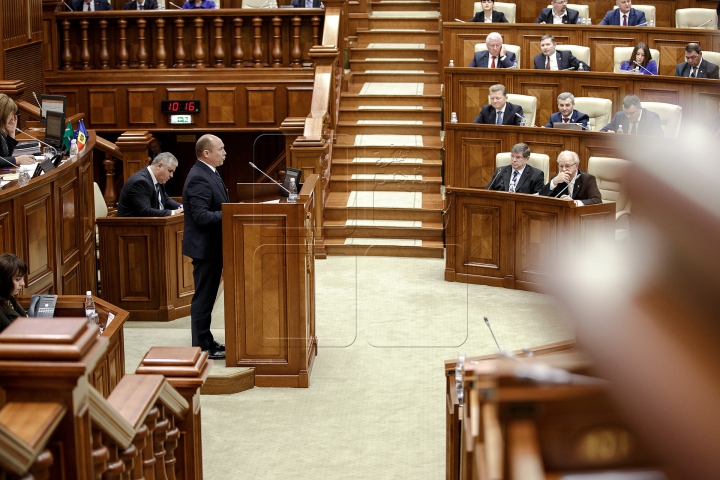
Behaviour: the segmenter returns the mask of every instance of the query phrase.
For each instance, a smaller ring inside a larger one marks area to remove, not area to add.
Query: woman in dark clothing
[[[4,94],[0,94],[0,159],[0,168],[19,165],[27,165],[36,163],[34,157],[30,155],[11,156],[18,142],[14,139],[17,125],[17,106],[11,98]]]
[[[12,254],[6,253],[0,255],[0,331],[4,330],[13,321],[17,318],[27,316],[26,312],[17,302],[15,297],[19,294],[24,284],[24,277],[27,272],[27,267],[23,260]]]

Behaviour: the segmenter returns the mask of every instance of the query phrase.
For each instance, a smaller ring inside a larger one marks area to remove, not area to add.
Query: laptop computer
[[[565,129],[570,130],[581,130],[583,129],[581,124],[575,123],[553,123],[553,128]]]

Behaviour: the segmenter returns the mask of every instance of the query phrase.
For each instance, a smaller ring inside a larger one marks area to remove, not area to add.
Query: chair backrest
[[[566,8],[573,10],[578,11],[579,15],[579,18],[587,18],[590,16],[589,11],[589,6],[587,5],[573,4],[566,4]],[[547,8],[552,8],[552,5],[548,5]]]
[[[95,219],[102,217],[106,217],[108,214],[108,209],[101,191],[100,188],[96,182],[94,182],[94,201]]]
[[[649,27],[651,20],[655,25],[656,15],[656,7],[651,5],[639,5],[633,4],[631,7],[639,11],[642,11],[645,15],[646,20]],[[612,9],[617,9],[618,7],[616,6]]]
[[[642,102],[643,108],[656,113],[660,116],[663,131],[665,138],[677,138],[679,133],[682,116],[682,107],[674,104],[654,102]]]
[[[544,182],[549,183],[549,171],[550,159],[547,154],[531,153],[528,163],[531,166],[544,172]],[[511,152],[503,152],[496,155],[496,168],[511,164]]]
[[[630,206],[629,197],[622,184],[627,179],[627,171],[631,162],[627,160],[608,157],[590,157],[588,161],[588,172],[597,178],[597,184],[602,196],[603,202],[616,202],[616,211],[629,210]]]
[[[711,51],[703,51],[702,54],[704,59],[711,63],[715,64],[716,65],[720,65],[720,53]]]
[[[558,45],[556,50],[565,51],[570,51],[574,57],[581,61],[590,66],[590,48],[588,47],[576,45]]]
[[[715,9],[697,8],[687,8],[683,9],[677,9],[675,12],[675,18],[676,28],[696,28],[712,30],[717,30],[718,22],[717,13]]]
[[[614,47],[614,72],[619,72],[621,63],[629,60],[632,53],[634,47]],[[650,48],[651,58],[656,62],[659,72],[660,64],[660,55],[659,50]]]
[[[516,4],[514,3],[495,2],[493,8],[495,10],[504,14],[509,23],[515,23],[516,15]],[[474,13],[482,11],[482,2],[474,2]]]
[[[591,97],[575,97],[575,109],[588,115],[590,119],[588,125],[590,127],[590,131],[598,131],[610,122],[612,115],[612,101],[608,99]]]
[[[521,68],[521,47],[517,46],[518,45],[503,44],[507,52],[511,52],[515,54],[518,68]],[[485,43],[480,43],[475,45],[475,52],[487,50],[487,47]]]
[[[242,8],[246,9],[247,8],[277,8],[277,0],[242,0]]]
[[[533,96],[524,95],[518,94],[508,94],[508,101],[513,104],[518,105],[522,107],[525,118],[527,122],[534,125],[536,116],[537,106],[537,98]]]

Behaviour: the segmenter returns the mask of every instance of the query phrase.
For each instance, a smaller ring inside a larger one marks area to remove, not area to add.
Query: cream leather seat
[[[576,45],[557,45],[557,50],[562,51],[570,51],[574,57],[581,61],[590,66],[590,48],[588,47]]]
[[[549,183],[549,169],[550,161],[549,156],[545,154],[531,153],[528,164],[544,172],[544,182]],[[496,168],[507,165],[510,165],[511,161],[511,152],[503,152],[496,155]]]
[[[607,157],[590,157],[588,161],[588,172],[596,177],[598,187],[602,195],[603,203],[612,202],[616,202],[616,240],[623,240],[627,238],[629,234],[630,209],[631,207],[629,197],[623,186],[630,163],[630,161],[622,159]]]
[[[716,9],[694,8],[686,8],[684,9],[677,9],[675,13],[675,18],[676,28],[696,28],[712,30],[717,30],[718,26],[718,21]]]
[[[642,11],[645,15],[646,20],[648,24],[644,26],[650,26],[651,20],[655,25],[656,15],[656,7],[651,5],[639,5],[633,4],[631,7],[639,11]],[[612,9],[617,9],[618,7],[616,6]]]
[[[242,0],[242,9],[253,8],[278,8],[277,4],[277,0]]]
[[[634,47],[614,47],[614,72],[619,72],[621,63],[629,60],[632,54]],[[655,61],[658,67],[658,73],[660,70],[660,55],[659,50],[650,48],[651,58]]]
[[[677,138],[679,133],[682,117],[682,107],[674,104],[654,102],[642,102],[642,107],[650,111],[657,113],[660,117],[665,138]]]
[[[516,15],[516,4],[514,3],[495,2],[493,8],[495,10],[504,14],[509,23],[515,23]],[[474,14],[483,10],[481,2],[474,2]]]
[[[518,68],[521,68],[521,47],[514,45],[507,44],[503,44],[503,47],[505,47],[506,51],[514,53],[517,61]],[[480,43],[475,45],[475,52],[483,51],[487,50],[486,43]]]
[[[711,51],[703,51],[702,54],[703,55],[703,59],[707,60],[707,61],[716,65],[720,65],[720,53]]]
[[[588,124],[590,131],[598,131],[610,122],[612,115],[612,101],[608,99],[589,97],[575,97],[575,109],[586,114],[590,117]]]
[[[508,99],[507,101],[513,104],[521,106],[528,126],[534,125],[536,116],[537,106],[537,97],[518,94],[508,94]]]
[[[93,182],[94,215],[95,219],[109,216],[108,215],[108,209],[102,193],[99,186],[96,182]],[[101,286],[100,269],[99,231],[96,224],[95,230],[96,258],[96,262],[98,285],[98,290]]]

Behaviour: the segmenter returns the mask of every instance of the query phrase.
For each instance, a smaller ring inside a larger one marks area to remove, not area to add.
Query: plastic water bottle
[[[458,355],[458,360],[456,366],[455,372],[456,390],[458,399],[458,403],[461,407],[464,403],[463,377],[462,375],[463,369],[462,364],[465,360],[465,354],[461,351]]]
[[[92,292],[87,290],[86,294],[85,305],[85,310],[86,316],[89,320],[90,319],[92,315],[96,313],[96,310],[94,300],[92,296]]]
[[[579,71],[583,71],[584,69],[582,61],[581,63],[580,61],[578,69]]]
[[[291,178],[289,188],[288,203],[296,203],[298,194],[297,189],[294,178]]]
[[[616,133],[621,134],[625,133],[623,131],[622,125],[620,125],[619,124],[618,129]]]
[[[77,141],[76,139],[72,139],[70,149],[69,156],[71,161],[75,161],[79,152],[78,150]]]
[[[512,68],[515,69],[519,69],[517,60],[514,60],[513,63]]]
[[[525,116],[522,116],[521,119],[520,125],[521,127],[525,127],[527,126],[527,122]]]
[[[458,123],[458,120],[456,112],[451,112],[451,117],[450,122],[453,123]]]
[[[454,67],[454,61],[451,59],[449,63],[449,67]]]
[[[589,16],[586,20],[586,25],[591,25],[592,23],[591,19]]]

